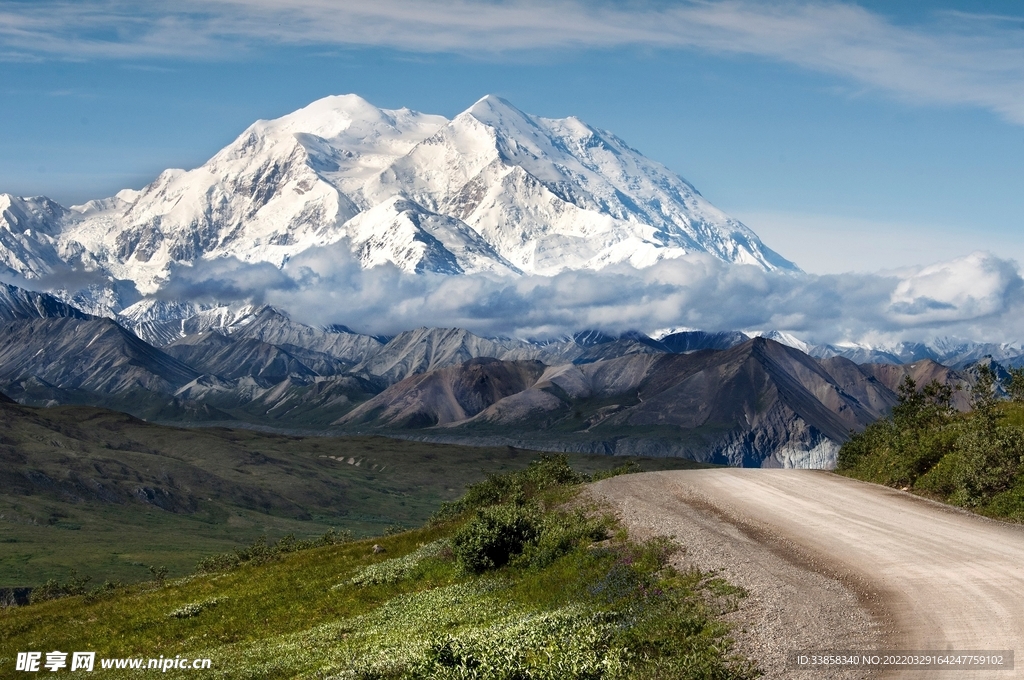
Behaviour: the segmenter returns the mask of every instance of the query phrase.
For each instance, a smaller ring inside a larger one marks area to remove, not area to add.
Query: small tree
[[[465,570],[472,573],[479,573],[504,566],[513,558],[523,552],[526,546],[536,541],[540,534],[540,518],[535,508],[514,504],[506,504],[478,510],[476,516],[454,534],[452,544],[455,555]]]
[[[1009,380],[1003,385],[1013,402],[1024,402],[1024,367],[1008,368],[1009,374]]]
[[[972,389],[972,405],[977,418],[985,431],[989,433],[994,432],[999,415],[996,409],[997,398],[995,392],[995,386],[997,382],[996,375],[990,365],[977,364],[978,377]]]
[[[159,567],[154,566],[150,566],[149,570],[153,576],[154,580],[162,584],[166,578],[168,572],[167,568],[163,566]]]
[[[919,391],[915,382],[908,374],[897,388],[898,402],[892,412],[893,421],[901,428],[920,428],[939,421],[952,414],[953,410],[952,403],[953,389],[948,385],[943,385],[934,379]]]

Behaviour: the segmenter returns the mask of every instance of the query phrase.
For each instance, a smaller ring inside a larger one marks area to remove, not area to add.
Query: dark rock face
[[[17,606],[25,606],[29,604],[33,587],[4,587],[0,589],[0,609]]]
[[[266,383],[277,383],[290,377],[312,378],[317,374],[296,357],[273,345],[254,339],[234,339],[223,336],[213,331],[208,331],[197,336],[189,336],[173,343],[163,349],[167,354],[201,372],[216,375],[227,380],[250,376]]]
[[[707,349],[724,350],[746,342],[749,338],[741,332],[717,332],[711,333],[703,331],[688,331],[671,334],[663,337],[660,342],[672,353],[685,353]]]
[[[85,319],[92,317],[48,294],[31,291],[7,284],[0,283],[0,320],[9,321],[13,320],[68,317],[72,318]]]
[[[168,394],[198,376],[197,372],[161,351],[147,344],[109,319],[91,318],[59,317],[10,321],[0,324],[0,383],[10,383],[31,375],[61,389],[80,389],[102,394],[110,394],[139,389]]]

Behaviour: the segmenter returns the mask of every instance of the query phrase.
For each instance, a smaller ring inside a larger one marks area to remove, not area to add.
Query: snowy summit
[[[356,95],[326,97],[276,120],[256,122],[201,167],[189,171],[167,170],[140,191],[124,190],[113,197],[66,209],[43,197],[19,198],[0,193],[0,266],[28,278],[39,278],[69,265],[133,284],[141,294],[152,294],[166,282],[173,266],[222,257],[283,266],[293,255],[346,240],[363,267],[391,263],[408,272],[524,274],[552,275],[567,269],[599,269],[618,262],[643,267],[690,252],[706,252],[726,262],[755,265],[767,270],[796,268],[764,245],[751,230],[712,206],[684,179],[626,145],[623,141],[576,118],[550,119],[527,115],[499,97],[487,96],[453,119],[411,111],[378,109]]]

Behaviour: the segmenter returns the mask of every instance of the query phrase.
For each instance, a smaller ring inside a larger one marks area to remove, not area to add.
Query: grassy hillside
[[[151,577],[150,567],[167,567],[171,576],[188,573],[200,558],[248,544],[263,534],[272,542],[289,533],[301,538],[320,535],[332,528],[360,536],[381,534],[390,526],[419,526],[444,502],[458,498],[466,487],[490,474],[523,468],[535,454],[505,447],[479,448],[403,441],[376,437],[295,437],[227,429],[182,429],[152,425],[121,413],[94,408],[66,406],[42,409],[0,403],[0,587],[37,585],[50,578],[67,579],[72,568],[100,583],[105,580],[130,582]],[[584,473],[619,465],[623,460],[599,456],[576,456],[572,464]],[[644,461],[645,469],[669,469],[693,465],[677,459]]]
[[[260,679],[309,678],[547,678],[559,680],[613,678],[753,678],[750,663],[731,656],[728,629],[716,616],[733,607],[742,592],[704,574],[676,572],[665,565],[673,546],[664,541],[632,544],[612,519],[574,499],[579,478],[562,456],[472,486],[462,502],[446,505],[426,527],[390,536],[277,554],[261,549],[221,561],[223,568],[165,582],[150,582],[8,610],[0,619],[0,670],[12,673],[16,652],[30,650],[95,650],[96,666],[113,657],[212,659],[202,677]],[[103,677],[134,677],[138,671],[113,671]]]
[[[908,490],[990,516],[1024,522],[1024,400],[998,401],[992,396],[993,377],[983,371],[973,397],[974,409],[966,414],[950,408],[951,390],[934,382],[920,389],[909,378],[900,389],[900,399],[891,416],[875,423],[846,443],[839,452],[837,472],[853,477]]]

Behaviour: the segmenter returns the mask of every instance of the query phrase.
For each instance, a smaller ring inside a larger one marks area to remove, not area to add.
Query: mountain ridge
[[[956,384],[963,379],[947,368],[884,369],[880,380],[873,371],[842,358],[818,360],[794,348],[763,338],[754,338],[727,350],[702,350],[685,354],[631,354],[589,363],[546,365],[536,361],[483,358],[410,375],[347,413],[335,423],[354,432],[380,432],[440,441],[489,443],[578,452],[682,456],[703,462],[760,467],[831,467],[841,442],[889,411],[898,399],[894,389],[905,373]]]
[[[0,286],[0,389],[23,404],[87,404],[118,408],[151,420],[249,423],[272,427],[376,432],[579,452],[681,456],[734,465],[829,466],[845,437],[885,414],[897,402],[896,390],[906,375],[922,385],[934,379],[952,386],[969,384],[977,375],[962,375],[927,358],[908,364],[857,364],[841,356],[817,357],[764,336],[683,331],[654,338],[634,331],[616,335],[590,330],[547,342],[481,337],[461,328],[418,328],[384,339],[358,334],[345,327],[316,328],[295,322],[271,306],[206,307],[170,305],[189,318],[177,321],[177,335],[157,348],[110,319],[86,315],[47,294]],[[149,330],[152,306],[142,305],[125,315]],[[954,393],[955,407],[970,408],[967,390]]]

